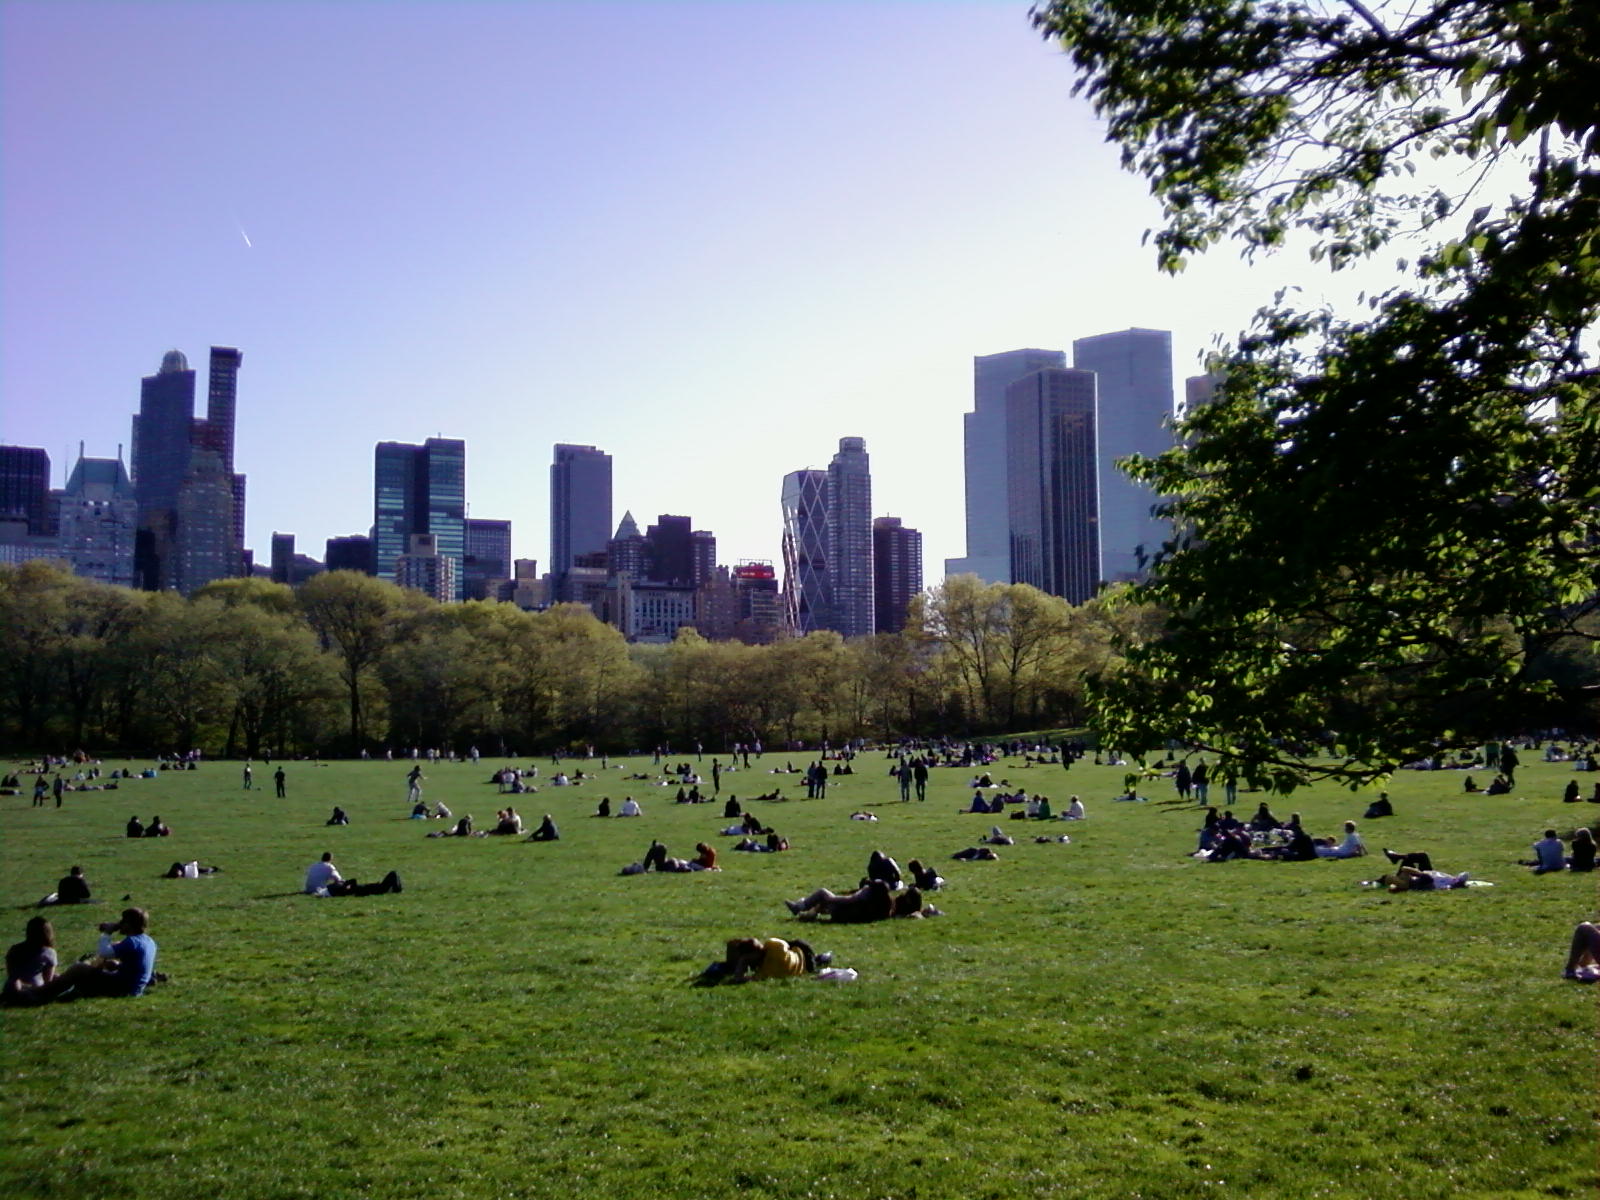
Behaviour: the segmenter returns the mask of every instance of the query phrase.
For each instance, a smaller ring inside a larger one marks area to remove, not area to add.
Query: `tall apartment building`
[[[462,600],[466,546],[465,445],[461,439],[429,438],[421,445],[392,442],[378,443],[375,453],[373,549],[375,574],[395,580],[399,558],[412,552],[412,538],[426,533],[432,553],[451,562],[450,581],[455,590],[451,600]]]
[[[406,552],[397,557],[394,566],[393,579],[397,586],[419,590],[441,604],[460,600],[461,589],[457,560],[441,551],[436,535],[429,533],[411,534]]]
[[[176,589],[187,594],[210,580],[242,574],[245,561],[243,542],[245,478],[233,471],[238,371],[243,355],[233,347],[211,347],[207,417],[195,417],[195,373],[180,350],[168,351],[157,373],[142,380],[140,412],[133,418],[132,478],[139,509],[135,570],[139,586],[153,590]]]
[[[1012,582],[1027,583],[1079,605],[1094,595],[1100,581],[1101,547],[1098,514],[1100,456],[1096,436],[1096,376],[1088,371],[1050,367],[1033,373],[1007,387],[1008,501]]]
[[[1151,512],[1159,499],[1152,489],[1127,477],[1115,464],[1132,453],[1154,457],[1174,445],[1170,425],[1174,402],[1171,335],[1168,331],[1134,328],[1073,341],[1073,359],[1076,369],[1091,371],[1097,376],[1097,422],[1101,559],[1100,578],[1108,583],[1143,578],[1147,561],[1170,535],[1169,523]]]
[[[1022,349],[974,358],[974,410],[963,417],[966,533],[966,557],[945,560],[945,575],[974,574],[987,583],[1010,582],[1010,537],[1007,474],[1006,389],[1017,380],[1042,369],[1065,366],[1065,353],[1059,350]]]
[[[551,493],[550,512],[550,553],[549,570],[553,592],[561,594],[561,582],[580,556],[604,552],[612,536],[612,460],[610,455],[593,446],[556,444],[550,474]]]
[[[919,531],[904,526],[899,517],[880,517],[873,520],[874,602],[876,633],[893,633],[905,629],[910,602],[922,589],[922,539]]]
[[[464,562],[464,596],[468,599],[500,599],[502,591],[509,591],[512,574],[512,526],[509,520],[467,518],[465,531],[466,543]]]
[[[874,632],[874,609],[871,474],[864,438],[843,437],[828,470],[828,527],[835,624],[833,628],[846,637],[867,636]]]

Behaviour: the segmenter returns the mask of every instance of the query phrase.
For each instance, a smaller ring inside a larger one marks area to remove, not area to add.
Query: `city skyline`
[[[1176,375],[1195,374],[1214,330],[1235,331],[1281,278],[1220,259],[1174,281],[1158,275],[1140,235],[1158,216],[1071,88],[1071,64],[1029,29],[1025,6],[799,6],[741,11],[682,3],[617,15],[574,6],[284,7],[245,3],[184,9],[181,22],[158,5],[11,4],[0,12],[0,157],[8,182],[0,295],[0,442],[47,449],[60,487],[82,439],[88,456],[111,459],[125,439],[130,384],[170,348],[238,345],[252,358],[236,428],[237,472],[250,475],[245,544],[264,560],[272,531],[293,531],[307,552],[365,527],[370,482],[347,469],[386,437],[456,436],[474,448],[473,514],[514,521],[514,555],[547,561],[548,496],[537,480],[546,446],[557,441],[603,445],[616,459],[618,508],[699,514],[716,529],[725,559],[778,559],[781,525],[771,481],[794,463],[783,448],[857,433],[875,447],[875,506],[916,523],[931,563],[963,553],[960,415],[969,408],[971,357],[1130,325],[1173,329]],[[420,86],[418,63],[472,63],[470,87]]]

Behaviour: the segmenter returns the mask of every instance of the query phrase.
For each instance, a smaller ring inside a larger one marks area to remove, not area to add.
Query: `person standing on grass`
[[[273,777],[274,779],[277,798],[286,798],[286,774],[281,764],[276,770]]]
[[[45,806],[45,799],[50,790],[50,786],[42,774],[36,780],[33,792],[33,806],[40,807]]]
[[[408,782],[408,802],[414,805],[420,802],[422,793],[421,781],[424,777],[420,765],[415,765],[407,776]]]
[[[1178,765],[1174,779],[1176,789],[1180,799],[1186,800],[1190,798],[1192,783],[1192,775],[1187,763],[1181,761]]]
[[[914,760],[912,769],[917,801],[926,801],[926,789],[929,776],[928,765],[922,757],[918,757]]]
[[[58,808],[62,807],[65,788],[65,784],[64,777],[58,773],[55,777],[53,783],[53,790],[55,802],[55,806]]]
[[[253,790],[253,772],[252,765],[247,761],[242,768],[242,790]]]

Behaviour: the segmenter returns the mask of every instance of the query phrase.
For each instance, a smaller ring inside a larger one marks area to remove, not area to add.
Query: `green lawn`
[[[0,875],[16,941],[32,903],[77,861],[104,904],[52,910],[64,961],[88,949],[125,894],[148,908],[169,982],[138,1001],[97,1000],[0,1013],[5,1195],[328,1197],[957,1197],[1490,1197],[1595,1195],[1595,992],[1558,977],[1572,924],[1595,915],[1595,876],[1533,877],[1514,864],[1545,827],[1600,821],[1600,806],[1559,804],[1565,766],[1527,765],[1514,798],[1459,795],[1461,775],[1402,772],[1390,786],[1398,817],[1361,825],[1370,845],[1429,850],[1438,866],[1470,870],[1498,887],[1395,897],[1358,886],[1382,860],[1209,864],[1192,861],[1196,812],[1113,802],[1122,768],[995,768],[1064,804],[1075,790],[1090,808],[1069,846],[1022,841],[984,864],[948,861],[995,819],[961,814],[968,771],[936,770],[928,803],[902,805],[882,754],[867,753],[824,799],[752,805],[795,844],[785,855],[728,854],[720,806],[674,806],[664,788],[612,781],[520,797],[526,820],[554,813],[563,841],[424,840],[427,825],[405,820],[405,763],[288,765],[289,799],[272,799],[270,770],[256,764],[257,791],[241,791],[238,764],[213,764],[34,810],[27,795],[0,799]],[[938,862],[951,886],[936,898],[946,917],[862,927],[796,926],[780,902],[818,885],[853,886],[873,848]],[[861,973],[853,985],[801,980],[699,990],[687,984],[731,936],[800,933]],[[499,804],[487,763],[431,766],[424,794],[486,824]],[[305,867],[324,849],[363,880],[400,870],[403,895],[321,900],[298,894]],[[719,874],[618,877],[655,836],[683,857],[702,839],[724,850]],[[1271,803],[1330,835],[1368,799],[1323,787]],[[803,794],[796,776],[726,774],[723,792]],[[647,809],[638,820],[589,818],[598,796],[633,793]],[[128,815],[162,815],[175,836],[134,842],[120,836]],[[172,860],[197,858],[225,872],[196,882],[159,879]],[[335,802],[352,814],[349,828],[322,826]]]

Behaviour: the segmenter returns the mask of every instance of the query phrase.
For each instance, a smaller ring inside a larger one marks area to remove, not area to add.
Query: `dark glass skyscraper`
[[[1100,580],[1100,542],[1098,512],[1098,456],[1096,430],[1096,377],[1089,371],[1052,367],[1029,375],[1007,387],[1008,499],[1012,582],[1027,583],[1079,605],[1094,595]]]
[[[43,448],[0,446],[0,519],[26,520],[29,534],[46,535],[50,533],[49,500],[50,460],[47,452]]]
[[[843,437],[828,470],[828,528],[835,624],[831,626],[846,637],[871,635],[874,631],[873,555],[870,463],[863,438]]]
[[[412,538],[420,534],[430,534],[430,551],[453,562],[454,600],[463,597],[466,552],[465,445],[461,439],[429,438],[423,445],[389,442],[376,444],[374,467],[374,514],[373,537],[375,574],[394,580],[398,559],[411,552]]]
[[[550,514],[550,554],[549,571],[554,592],[559,595],[561,581],[579,556],[604,552],[612,535],[612,458],[594,446],[556,444],[550,473],[551,491]]]
[[[466,549],[464,564],[465,574],[463,590],[466,599],[499,599],[500,588],[510,582],[512,569],[512,529],[510,520],[500,520],[468,518],[465,525]]]

